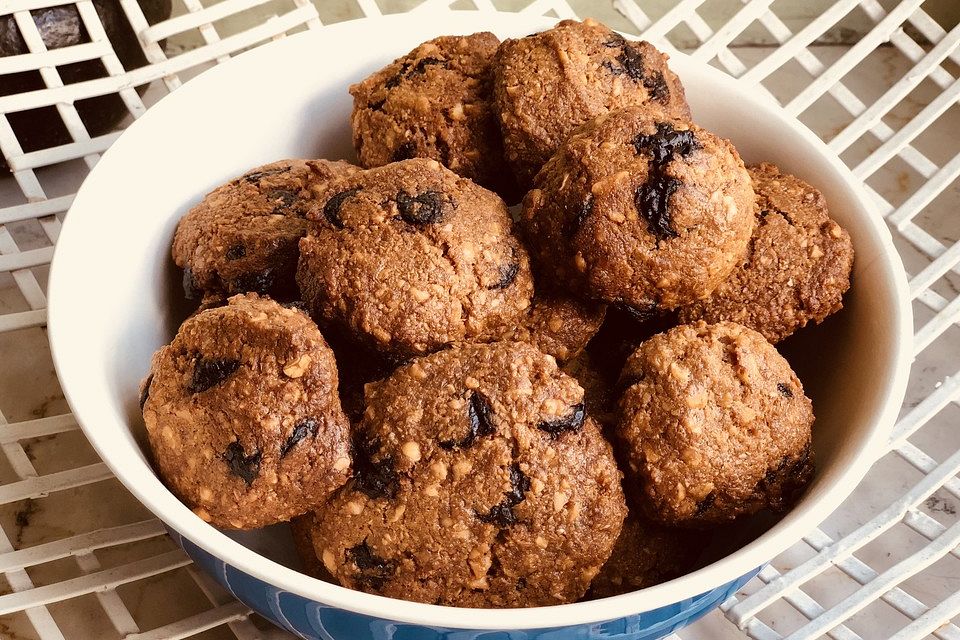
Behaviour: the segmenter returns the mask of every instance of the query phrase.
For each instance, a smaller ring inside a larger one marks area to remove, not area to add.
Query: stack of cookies
[[[695,567],[705,531],[721,536],[725,524],[789,507],[812,477],[812,403],[775,343],[841,309],[852,266],[852,244],[815,188],[767,163],[747,168],[730,142],[694,124],[680,81],[659,50],[590,21],[563,21],[548,31],[503,43],[490,33],[435,38],[353,86],[353,137],[360,166],[329,160],[285,160],[258,167],[213,191],[179,221],[172,256],[183,272],[184,294],[199,306],[171,342],[156,353],[140,399],[155,465],[168,487],[201,518],[221,528],[249,529],[289,521],[307,572],[350,588],[419,602],[468,607],[530,607],[617,595],[670,579]]]

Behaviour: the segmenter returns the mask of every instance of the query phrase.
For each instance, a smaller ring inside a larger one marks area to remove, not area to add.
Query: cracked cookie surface
[[[205,310],[184,322],[171,344],[160,349],[153,357],[151,374],[144,385],[141,406],[155,465],[169,488],[204,520],[221,527],[241,529],[258,528],[303,514],[345,482],[351,471],[349,425],[341,409],[337,393],[338,377],[333,355],[315,324],[305,313],[252,294],[233,296],[225,306]]]
[[[317,318],[343,329],[359,342],[387,355],[403,358],[432,352],[454,342],[495,338],[514,325],[527,311],[534,290],[526,250],[512,232],[512,221],[504,202],[495,194],[446,169],[434,160],[412,159],[365,171],[328,184],[318,192],[317,204],[309,216],[313,222],[310,232],[301,242],[297,280],[305,302]]]
[[[355,431],[356,476],[317,512],[312,538],[318,556],[344,586],[407,600],[467,607],[527,607],[571,602],[581,597],[610,552],[627,510],[611,448],[583,408],[583,391],[573,379],[559,371],[553,359],[524,343],[503,342],[486,345],[462,345],[416,360],[398,369],[386,380],[368,385],[364,418]]]
[[[173,240],[172,255],[175,263],[184,270],[183,281],[184,293],[188,299],[252,292],[290,299],[296,298],[295,272],[298,253],[297,243],[309,227],[305,216],[312,203],[312,186],[359,170],[354,165],[340,161],[288,159],[257,167],[208,194],[180,220]]]
[[[627,463],[625,488],[652,518],[665,523],[694,525],[724,522],[766,508],[781,510],[789,506],[812,476],[811,429],[814,419],[811,401],[804,395],[803,386],[785,359],[758,332],[727,321],[711,325],[699,322],[677,327],[646,341],[627,361],[622,373],[617,431]]]
[[[760,332],[772,343],[779,342],[810,322],[818,323],[842,308],[842,297],[849,287],[854,255],[850,234],[829,217],[826,201],[820,191],[796,177],[782,172],[775,164],[763,163],[748,168],[757,196],[756,223],[746,257],[711,295],[682,309],[680,315],[682,321],[689,322],[700,319],[710,322],[725,320],[737,322]]]
[[[500,119],[507,159],[522,186],[529,186],[537,172],[574,129],[595,117],[626,106],[639,105],[647,110],[686,120],[691,116],[680,81],[667,65],[668,57],[646,41],[629,41],[607,27],[591,19],[581,22],[565,20],[552,29],[523,38],[504,41],[497,52],[494,64],[494,94],[497,114]]]

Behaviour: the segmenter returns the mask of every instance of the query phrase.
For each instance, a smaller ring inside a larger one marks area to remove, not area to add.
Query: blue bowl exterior
[[[171,529],[171,536],[199,566],[241,601],[278,626],[309,640],[590,640],[595,639],[652,640],[666,636],[698,619],[723,602],[759,572],[759,567],[745,575],[698,596],[656,609],[609,621],[573,626],[518,630],[476,630],[428,627],[373,617],[325,605],[283,590],[239,570],[212,555]]]

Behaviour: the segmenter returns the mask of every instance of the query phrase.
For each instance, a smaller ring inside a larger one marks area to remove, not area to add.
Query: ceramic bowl
[[[110,148],[82,186],[65,221],[53,261],[49,287],[49,333],[57,370],[68,400],[91,443],[125,486],[161,519],[190,556],[238,598],[275,623],[303,637],[344,640],[441,639],[655,638],[665,635],[703,615],[731,595],[764,565],[832,512],[864,475],[891,427],[903,398],[910,357],[911,316],[904,273],[887,229],[853,176],[817,137],[764,98],[712,68],[675,53],[671,64],[683,81],[697,122],[734,142],[747,163],[770,160],[822,189],[836,219],[850,231],[856,250],[854,284],[842,312],[817,329],[804,330],[801,362],[794,362],[815,404],[817,473],[805,496],[790,512],[742,548],[688,575],[638,592],[597,601],[525,610],[470,610],[407,602],[353,591],[313,579],[295,570],[283,528],[243,534],[224,533],[200,520],[164,487],[149,462],[136,391],[154,350],[171,339],[183,314],[178,275],[168,253],[177,220],[210,189],[251,167],[286,157],[353,158],[349,125],[351,100],[346,87],[433,36],[489,30],[502,37],[518,37],[550,26],[550,19],[524,15],[449,12],[410,14],[342,23],[269,43],[200,75],[149,110]]]

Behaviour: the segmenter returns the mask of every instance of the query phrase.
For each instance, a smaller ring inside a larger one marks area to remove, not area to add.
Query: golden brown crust
[[[337,372],[332,354],[316,326],[302,311],[285,308],[268,299],[250,294],[231,298],[227,306],[207,310],[185,321],[172,343],[154,354],[151,375],[143,388],[142,409],[155,464],[168,487],[203,519],[221,527],[244,529],[261,527],[299,516],[344,483],[350,472],[349,427],[337,397]]]
[[[453,173],[431,159],[412,159],[376,168],[333,182],[318,192],[318,204],[308,215],[313,222],[309,235],[300,242],[301,255],[297,278],[304,300],[317,317],[345,328],[357,339],[386,354],[407,357],[429,353],[454,342],[489,339],[513,325],[529,308],[533,287],[526,250],[512,233],[512,221],[504,202],[495,194]]]
[[[812,405],[787,361],[759,333],[735,323],[723,322],[711,325],[702,322],[680,326],[647,340],[628,360],[620,381],[625,390],[619,402],[618,436],[626,452],[628,483],[637,488],[649,516],[667,524],[721,523],[766,508],[780,509],[787,506],[812,475],[811,452]]]
[[[681,319],[686,322],[702,319],[708,322],[734,321],[758,331],[774,344],[811,322],[818,323],[842,308],[842,296],[849,287],[854,254],[849,234],[829,217],[826,201],[820,191],[794,176],[782,173],[775,165],[764,163],[749,168],[758,203],[756,224],[746,258],[710,296],[681,310]]]
[[[525,195],[521,223],[539,278],[565,284],[586,296],[631,307],[638,312],[672,309],[706,296],[726,278],[745,253],[753,224],[754,196],[746,170],[732,144],[693,124],[650,117],[643,107],[628,107],[592,121],[573,134],[537,175],[534,189]]]
[[[397,598],[466,607],[536,606],[571,602],[581,597],[611,550],[627,510],[610,446],[582,408],[583,391],[575,381],[558,370],[553,359],[524,343],[500,343],[460,346],[419,359],[398,369],[388,379],[367,386],[367,409],[358,428],[356,478],[318,512],[312,538],[318,555],[344,586]]]
[[[688,120],[690,113],[680,81],[667,66],[667,56],[648,43],[628,41],[601,23],[588,19],[582,22],[566,20],[549,30],[520,39],[504,41],[498,49],[494,64],[494,96],[503,135],[507,159],[522,186],[529,186],[537,172],[575,128],[597,116],[628,105],[642,105],[648,110]]]
[[[490,32],[483,32],[465,36],[443,36],[427,41],[349,89],[355,103],[351,119],[354,143],[361,165],[370,168],[413,157],[432,158],[457,173],[495,191],[512,203],[520,198],[512,174],[504,165],[502,140],[492,104],[492,61],[500,40]]]
[[[308,223],[304,216],[312,204],[312,186],[359,170],[355,166],[340,161],[288,159],[260,166],[212,191],[180,220],[173,240],[172,255],[175,263],[184,270],[184,289],[188,298],[197,299],[206,296],[227,296],[250,291],[290,299],[296,296],[294,277],[298,254],[297,243],[306,232]]]

